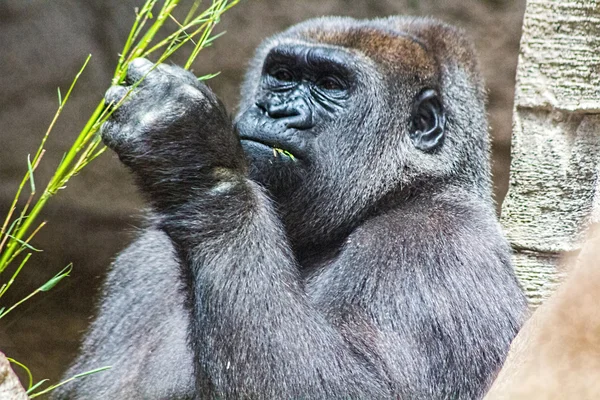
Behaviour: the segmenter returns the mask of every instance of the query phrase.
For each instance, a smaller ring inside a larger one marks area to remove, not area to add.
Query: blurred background
[[[74,92],[46,147],[47,151],[36,175],[38,186],[42,186],[87,120],[108,86],[118,57],[134,18],[134,8],[142,4],[141,0],[2,0],[0,4],[0,221],[4,219],[19,183],[27,168],[27,154],[34,153],[58,106],[57,87],[61,87],[63,95],[88,54],[92,54],[92,59]],[[133,187],[131,178],[112,153],[107,152],[89,166],[49,203],[41,217],[49,222],[32,244],[45,251],[36,253],[0,306],[5,306],[28,294],[69,263],[74,263],[73,275],[49,292],[38,295],[0,321],[0,350],[30,367],[36,380],[47,378],[57,380],[75,355],[82,335],[94,311],[102,280],[113,257],[130,242],[141,222],[143,203]],[[488,110],[493,140],[493,157],[495,192],[499,204],[507,190],[514,80],[525,0],[303,0],[243,0],[225,15],[217,31],[227,30],[226,34],[200,55],[194,67],[197,75],[222,72],[208,83],[234,113],[238,97],[238,89],[246,66],[255,48],[262,39],[304,19],[325,15],[345,15],[361,19],[398,14],[433,16],[464,28],[475,42],[488,89]]]

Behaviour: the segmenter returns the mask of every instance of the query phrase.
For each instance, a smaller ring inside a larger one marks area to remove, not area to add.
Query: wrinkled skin
[[[78,372],[110,364],[113,369],[64,386],[54,398],[158,398],[463,399],[481,398],[496,374],[524,317],[526,302],[511,269],[510,250],[497,224],[491,194],[483,88],[470,43],[456,29],[432,20],[399,17],[369,21],[333,17],[308,21],[264,42],[258,49],[243,86],[240,113],[232,122],[216,96],[190,73],[174,66],[158,65],[139,59],[131,63],[125,83],[106,92],[107,103],[117,103],[134,83],[145,77],[101,130],[105,142],[131,171],[154,211],[149,227],[116,261],[106,284],[101,307],[72,370]]]

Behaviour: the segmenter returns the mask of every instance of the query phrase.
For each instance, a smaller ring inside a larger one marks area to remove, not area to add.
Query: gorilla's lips
[[[296,150],[293,145],[287,145],[283,144],[279,141],[272,141],[261,138],[252,137],[241,135],[240,140],[242,144],[245,148],[249,147],[261,151],[259,150],[267,151],[271,153],[276,157],[286,157],[293,161],[300,159],[297,154]]]
[[[272,118],[267,115],[258,107],[255,106],[250,108],[240,115],[235,123],[235,127],[245,151],[250,154],[256,159],[263,159],[267,158],[272,160],[274,155],[278,160],[286,161],[307,160],[309,140],[315,137],[309,130],[303,130],[290,127],[286,118]]]

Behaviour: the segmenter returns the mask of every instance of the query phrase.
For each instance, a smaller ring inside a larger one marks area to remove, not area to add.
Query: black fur
[[[190,74],[178,68],[136,60],[128,72],[128,86],[147,73],[146,78],[103,128],[103,139],[132,171],[155,212],[150,228],[116,260],[107,282],[99,314],[85,339],[81,354],[67,375],[107,365],[113,369],[66,384],[53,397],[63,399],[160,399],[164,398],[351,399],[480,399],[494,378],[524,317],[526,302],[512,271],[509,247],[498,226],[491,197],[488,137],[483,88],[470,43],[454,28],[433,20],[396,17],[369,21],[326,17],[297,25],[261,44],[246,78],[240,112],[233,125],[215,95]],[[127,89],[115,86],[107,94],[108,102],[120,99]]]

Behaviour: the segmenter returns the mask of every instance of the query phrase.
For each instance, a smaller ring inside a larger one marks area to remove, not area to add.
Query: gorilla
[[[59,399],[471,399],[484,397],[527,313],[526,301],[511,267],[511,251],[499,227],[491,194],[488,131],[485,108],[485,92],[471,44],[457,28],[427,18],[395,17],[369,20],[329,17],[306,21],[265,41],[257,50],[243,84],[239,114],[232,120],[214,93],[189,72],[173,65],[154,65],[143,58],[132,61],[124,85],[110,88],[106,95],[107,104],[119,101],[133,84],[133,92],[102,127],[103,140],[131,170],[152,211],[148,225],[136,241],[117,258],[106,281],[99,311],[67,376],[107,365],[112,369],[67,383],[53,397]]]

